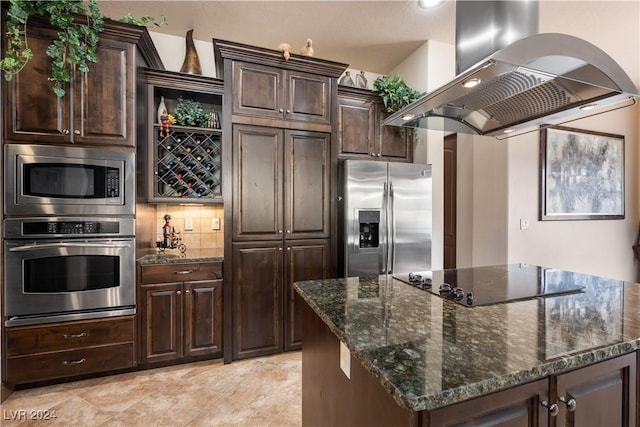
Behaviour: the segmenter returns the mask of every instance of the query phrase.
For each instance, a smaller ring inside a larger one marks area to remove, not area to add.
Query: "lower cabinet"
[[[138,293],[139,331],[139,348],[141,363],[145,364],[186,361],[191,359],[222,356],[222,270],[221,263],[187,263],[183,264],[148,265],[139,267],[140,284]]]
[[[329,239],[309,239],[233,244],[233,359],[241,359],[301,348],[300,301],[292,286],[295,281],[327,278],[330,270]]]
[[[70,378],[76,376],[131,368],[135,366],[135,347],[134,343],[135,329],[133,316],[120,317],[29,326],[10,327],[5,329],[6,337],[6,383],[11,384],[22,384],[48,380]]]
[[[545,426],[580,427],[621,426],[630,427],[636,425],[637,398],[636,353],[631,353],[549,378],[453,405],[431,412],[425,426],[481,425]]]

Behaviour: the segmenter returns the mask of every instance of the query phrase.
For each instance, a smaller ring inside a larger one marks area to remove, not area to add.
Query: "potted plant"
[[[52,60],[52,72],[49,78],[53,83],[53,91],[60,97],[65,96],[64,84],[70,81],[70,66],[84,73],[89,72],[89,63],[96,63],[96,52],[100,34],[103,30],[104,18],[100,11],[96,0],[85,2],[81,0],[38,0],[34,1],[18,0],[10,0],[6,15],[6,34],[8,46],[4,56],[0,61],[0,66],[7,80],[11,80],[14,75],[21,71],[29,60],[33,58],[33,53],[28,45],[27,39],[28,19],[33,16],[48,17],[52,26],[58,29],[58,36],[47,49],[46,53]],[[120,21],[143,26],[155,19],[148,16],[137,19],[128,14]],[[166,23],[164,15],[162,21],[159,25]],[[86,19],[77,19],[83,15]]]
[[[388,113],[394,113],[412,103],[425,94],[409,87],[399,75],[390,76],[384,75],[378,77],[374,82],[373,87],[373,91],[379,93],[385,108]],[[403,135],[408,129],[401,127],[397,129]],[[415,136],[414,129],[409,129],[411,136]]]
[[[182,126],[205,127],[211,117],[204,109],[200,103],[193,100],[178,98],[178,102],[173,111],[173,115],[176,121],[176,124]]]

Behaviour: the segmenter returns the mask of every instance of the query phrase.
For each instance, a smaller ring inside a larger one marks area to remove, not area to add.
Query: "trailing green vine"
[[[33,59],[33,51],[29,48],[27,35],[29,18],[36,15],[47,17],[52,26],[58,29],[58,38],[53,40],[46,50],[47,56],[51,58],[51,75],[48,79],[53,82],[53,90],[59,98],[65,95],[65,84],[71,80],[70,70],[76,69],[84,73],[89,72],[89,63],[95,63],[97,59],[96,53],[99,37],[102,32],[105,18],[101,13],[96,0],[43,0],[32,1],[24,0],[10,0],[6,16],[6,34],[8,45],[4,58],[0,59],[0,67],[4,72],[5,79],[10,80],[25,67],[29,60]],[[137,19],[129,14],[120,21],[140,25],[145,25],[154,21],[153,17],[147,16]],[[153,23],[158,26],[166,23],[166,19],[163,15],[161,23]],[[78,15],[84,15],[86,19],[76,19]]]
[[[425,94],[409,87],[399,75],[392,76],[382,75],[375,80],[373,86],[373,91],[378,92],[381,98],[385,108],[388,113],[394,113],[412,103]],[[415,139],[416,133],[414,129],[402,127],[397,127],[396,132],[404,137],[407,131],[412,139]]]

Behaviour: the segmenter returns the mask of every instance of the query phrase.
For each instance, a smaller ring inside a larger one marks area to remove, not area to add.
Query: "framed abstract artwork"
[[[562,127],[550,127],[541,131],[540,156],[540,203],[539,220],[579,220],[602,219],[623,219],[625,215],[624,154],[624,136]]]

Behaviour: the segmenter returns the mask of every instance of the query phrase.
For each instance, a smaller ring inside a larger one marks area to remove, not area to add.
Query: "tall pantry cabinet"
[[[331,200],[336,181],[332,159],[333,123],[336,112],[337,79],[347,67],[343,64],[293,54],[287,62],[279,51],[214,39],[214,50],[218,77],[224,76],[225,87],[223,128],[233,130],[223,136],[223,163],[230,166],[223,169],[223,191],[225,195],[225,290],[224,311],[226,330],[224,348],[225,362],[300,348],[299,302],[293,288],[295,281],[329,278],[334,267],[330,255],[333,242]]]

